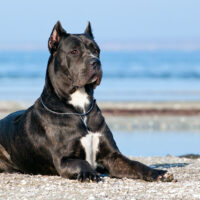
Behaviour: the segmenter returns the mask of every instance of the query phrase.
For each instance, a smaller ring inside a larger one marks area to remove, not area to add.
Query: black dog
[[[81,180],[79,181],[92,180],[99,181],[100,179],[98,174],[106,172],[112,177],[122,178],[123,177],[152,181],[157,180],[170,181],[174,178],[169,173],[167,176],[166,171],[153,169],[136,161],[130,160],[121,154],[106,123],[96,102],[93,97],[93,91],[96,86],[100,84],[102,76],[101,64],[99,58],[100,50],[93,38],[90,22],[83,34],[69,34],[64,30],[59,21],[54,27],[48,42],[49,50],[51,54],[48,63],[46,74],[46,80],[44,88],[40,98],[36,100],[35,104],[26,110],[13,113],[0,121],[0,171],[38,174],[59,175],[67,178]]]

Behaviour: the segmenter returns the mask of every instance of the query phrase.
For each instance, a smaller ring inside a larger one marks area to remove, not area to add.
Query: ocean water
[[[122,51],[115,52],[103,51],[101,57],[103,72],[103,77],[101,85],[95,90],[95,97],[100,101],[200,101],[200,51],[193,51],[189,52],[183,51],[138,51],[128,52]],[[46,51],[0,51],[0,100],[34,101],[41,93],[43,88],[47,63],[50,52]]]
[[[103,77],[101,85],[95,91],[95,96],[98,101],[200,101],[200,51],[187,52],[181,51],[140,51],[128,52],[122,51],[115,52],[103,51],[101,57],[103,72]],[[22,101],[32,103],[41,94],[44,84],[46,68],[49,55],[48,51],[0,51],[0,100]],[[164,156],[168,154],[175,155],[180,155],[190,153],[200,153],[199,146],[200,134],[185,132],[173,132],[165,133],[161,132],[143,133],[136,133],[120,132],[120,130],[113,135],[120,149],[125,155],[142,156],[151,156],[155,155]]]
[[[165,132],[147,132],[149,131],[143,132],[134,133],[122,132],[118,131],[113,133],[114,137],[115,140],[120,150],[124,155],[129,156],[164,156],[169,155],[178,156],[188,154],[200,154],[199,144],[200,138],[200,134],[196,132],[179,132],[175,131]]]

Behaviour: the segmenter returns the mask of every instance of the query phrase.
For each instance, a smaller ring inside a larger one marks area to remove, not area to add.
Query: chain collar
[[[70,113],[71,112],[67,113],[69,112],[65,113],[62,113],[54,111],[47,107],[44,103],[42,99],[42,96],[40,99],[43,106],[47,111],[53,114],[60,115],[76,115],[82,117],[86,116],[87,115],[93,110],[94,106],[96,100],[94,98],[92,101],[91,107],[89,108],[87,112],[81,113],[72,113],[74,112]]]

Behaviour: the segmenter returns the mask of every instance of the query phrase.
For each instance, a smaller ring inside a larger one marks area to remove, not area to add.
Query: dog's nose
[[[98,69],[100,67],[100,63],[99,59],[96,58],[92,58],[89,62],[90,66],[94,68],[92,69]]]

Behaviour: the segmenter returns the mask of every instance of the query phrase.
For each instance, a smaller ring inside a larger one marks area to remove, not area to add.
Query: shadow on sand
[[[184,167],[192,163],[164,163],[162,164],[153,164],[149,166],[152,168],[169,168],[180,167]]]

